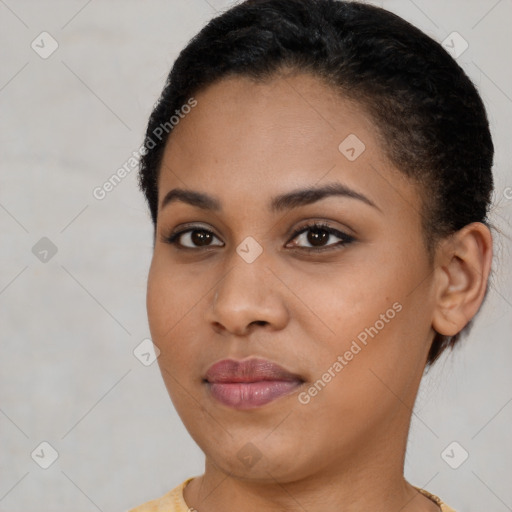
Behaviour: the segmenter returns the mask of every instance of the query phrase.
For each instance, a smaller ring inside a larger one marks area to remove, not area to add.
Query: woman
[[[493,146],[483,103],[467,75],[439,44],[394,14],[366,4],[331,0],[247,0],[212,20],[180,53],[148,124],[139,180],[154,222],[154,253],[148,278],[147,307],[150,328],[164,382],[183,424],[206,455],[204,475],[187,479],[164,496],[132,511],[297,511],[452,511],[437,497],[406,482],[402,471],[412,410],[424,370],[465,333],[485,298],[492,257],[492,237],[486,220],[492,189]]]

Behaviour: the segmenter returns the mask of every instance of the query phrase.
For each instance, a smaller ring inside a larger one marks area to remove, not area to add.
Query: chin
[[[303,468],[311,468],[311,464],[302,464],[297,459],[297,454],[304,451],[299,447],[285,447],[277,439],[275,444],[265,440],[258,442],[249,441],[218,444],[214,446],[201,447],[206,455],[207,460],[227,475],[237,479],[264,484],[293,482],[305,477],[310,473]]]

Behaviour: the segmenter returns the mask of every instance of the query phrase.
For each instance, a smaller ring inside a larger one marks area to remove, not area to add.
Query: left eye
[[[315,223],[310,225],[304,226],[295,231],[293,235],[292,240],[296,238],[310,244],[310,247],[305,247],[306,250],[319,251],[339,248],[354,241],[353,237],[333,228],[328,225]],[[339,243],[323,244],[333,236],[340,239]],[[298,246],[298,244],[294,242],[293,246]]]

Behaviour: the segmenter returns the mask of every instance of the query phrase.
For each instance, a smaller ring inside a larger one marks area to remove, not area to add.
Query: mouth
[[[305,382],[301,376],[290,372],[273,362],[263,359],[251,359],[239,361],[231,359],[226,359],[212,365],[208,370],[203,380],[207,386],[211,396],[216,400],[224,405],[237,409],[253,409],[274,401],[293,392]]]

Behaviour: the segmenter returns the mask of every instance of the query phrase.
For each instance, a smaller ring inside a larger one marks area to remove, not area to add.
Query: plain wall
[[[185,44],[217,11],[229,5],[222,0],[4,1],[0,2],[0,430],[0,511],[122,511],[163,494],[188,477],[202,473],[204,457],[183,426],[168,397],[156,363],[145,367],[132,352],[149,334],[145,305],[146,279],[152,252],[152,227],[145,200],[137,188],[136,167],[100,201],[92,195],[139,149],[150,113],[174,59]],[[510,273],[510,216],[512,212],[511,133],[512,105],[512,68],[510,63],[512,4],[509,0],[387,0],[376,3],[406,18],[440,42],[457,30],[470,45],[458,60],[477,85],[488,108],[496,149],[495,170],[496,192],[492,221],[508,236],[497,236],[497,256],[490,292],[470,335],[452,355],[447,355],[425,376],[414,412],[405,469],[407,478],[415,485],[426,488],[458,510],[466,512],[512,510],[511,468],[512,380],[511,372],[512,284]],[[470,455],[458,469],[452,469],[440,455],[451,442],[457,441]],[[52,454],[43,441],[54,447],[59,457],[47,470],[40,467],[31,456],[43,464]],[[53,44],[44,30],[58,42],[58,49],[46,59],[39,56]]]

